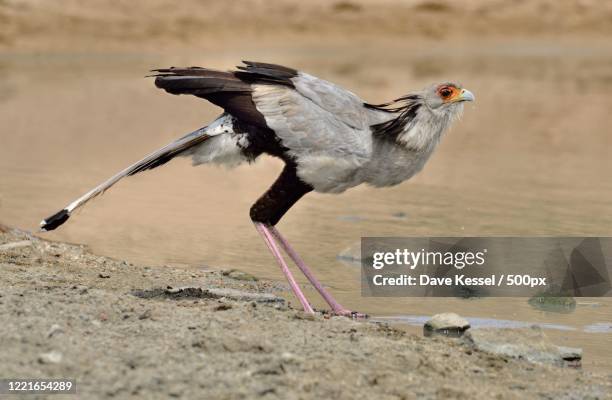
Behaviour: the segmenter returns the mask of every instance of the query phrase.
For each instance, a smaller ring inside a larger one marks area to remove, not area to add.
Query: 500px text
[[[416,276],[402,275],[394,277],[387,277],[379,274],[373,276],[372,281],[376,286],[503,286],[524,286],[533,287],[546,285],[546,278],[539,277],[535,277],[528,275],[491,275],[487,277],[467,277],[464,275],[456,275],[453,277],[433,277],[422,274],[417,277]]]

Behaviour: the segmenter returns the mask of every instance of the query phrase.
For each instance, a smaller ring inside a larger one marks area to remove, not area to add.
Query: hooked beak
[[[473,94],[473,93],[466,89],[462,89],[460,93],[456,98],[455,101],[459,102],[464,101],[475,101],[475,97]]]

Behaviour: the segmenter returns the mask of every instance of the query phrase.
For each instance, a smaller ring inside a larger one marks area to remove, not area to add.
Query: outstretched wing
[[[255,107],[251,97],[252,90],[250,82],[240,78],[237,72],[223,72],[200,67],[178,68],[171,68],[154,70],[155,84],[158,88],[162,88],[169,93],[177,95],[186,94],[197,96],[223,108],[230,114],[248,124],[261,128],[266,128],[265,120]]]
[[[245,61],[243,66],[239,66],[237,71],[223,72],[200,68],[174,68],[157,70],[156,85],[173,94],[191,94],[208,100],[222,107],[236,118],[261,128],[270,128],[297,163],[299,176],[320,191],[341,191],[350,186],[350,176],[369,159],[372,147],[369,113],[360,97],[330,82],[290,68],[272,64]]]
[[[254,83],[252,97],[257,108],[263,115],[269,127],[273,129],[284,142],[295,143],[295,146],[287,146],[297,152],[302,150],[307,152],[324,149],[337,152],[352,151],[360,152],[364,150],[362,136],[369,128],[366,111],[362,100],[352,93],[329,82],[304,73],[300,72],[292,79],[293,86],[274,85]]]

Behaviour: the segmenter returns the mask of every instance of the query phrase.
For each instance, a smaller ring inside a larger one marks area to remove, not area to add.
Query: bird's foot
[[[346,309],[337,309],[339,310],[334,310],[330,311],[330,314],[334,316],[342,316],[347,317],[353,319],[368,319],[369,315]]]

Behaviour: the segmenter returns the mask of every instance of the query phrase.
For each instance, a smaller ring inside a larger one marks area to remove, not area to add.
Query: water
[[[459,43],[433,47],[393,43],[365,45],[356,50],[330,45],[307,48],[300,54],[281,48],[255,49],[222,53],[217,59],[194,58],[193,54],[5,54],[0,57],[0,124],[0,222],[35,231],[39,221],[141,156],[210,121],[221,111],[197,98],[169,96],[142,77],[150,67],[198,64],[227,69],[242,58],[286,63],[338,82],[372,102],[382,102],[437,81],[456,79],[477,95],[477,103],[467,106],[463,120],[456,124],[421,174],[407,183],[389,189],[356,188],[340,196],[310,194],[298,203],[278,227],[344,305],[375,316],[425,316],[440,312],[456,312],[474,320],[505,320],[571,328],[546,330],[557,344],[585,348],[585,368],[612,372],[611,300],[592,299],[569,314],[543,312],[529,306],[526,299],[484,299],[474,300],[397,298],[373,299],[360,297],[359,270],[336,259],[338,254],[364,236],[451,235],[608,235],[612,234],[611,127],[612,49],[607,43],[589,47],[558,43],[501,44],[483,42],[482,46],[468,48]],[[178,159],[159,169],[126,179],[74,216],[65,226],[44,238],[88,244],[94,252],[136,262],[237,268],[264,278],[284,279],[248,219],[249,207],[277,176],[283,165],[267,157],[252,165],[230,170],[213,167],[190,168],[188,160]],[[324,306],[310,291],[317,307]]]
[[[565,325],[551,324],[545,323],[543,324],[531,323],[524,321],[507,320],[487,318],[469,318],[470,328],[473,329],[487,328],[508,329],[512,329],[527,328],[536,325],[544,329],[553,329],[563,331],[572,331],[576,329]],[[379,317],[374,319],[374,321],[405,324],[422,327],[432,316],[428,316],[407,315],[405,316]]]

